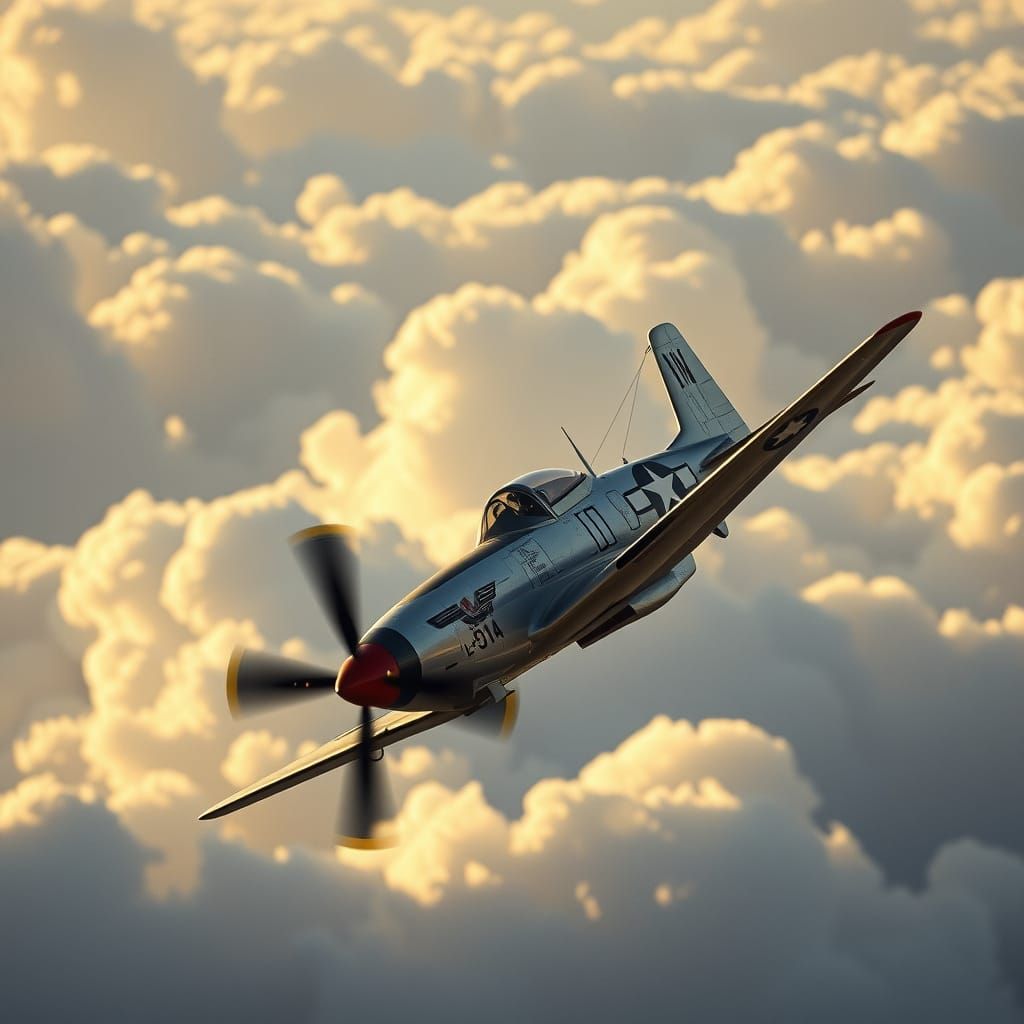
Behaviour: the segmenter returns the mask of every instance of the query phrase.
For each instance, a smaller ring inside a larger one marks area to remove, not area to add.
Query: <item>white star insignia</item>
[[[643,491],[657,511],[660,502],[661,509],[667,511],[673,502],[678,500],[675,490],[676,475],[672,473],[662,477],[655,475],[652,471],[652,479],[650,483],[643,485]]]

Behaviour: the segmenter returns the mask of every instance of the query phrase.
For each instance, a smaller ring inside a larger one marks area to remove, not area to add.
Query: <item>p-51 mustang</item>
[[[486,503],[477,547],[415,589],[362,634],[356,622],[356,560],[345,526],[314,526],[291,538],[300,564],[348,656],[337,672],[258,651],[235,650],[227,671],[227,696],[233,713],[242,714],[333,691],[362,710],[359,725],[207,810],[201,818],[217,818],[350,762],[352,791],[343,803],[338,842],[363,849],[389,843],[387,785],[380,762],[386,746],[459,718],[501,732],[514,723],[518,699],[512,680],[573,642],[585,648],[658,609],[674,596],[695,572],[694,551],[710,533],[727,536],[726,516],[827,417],[872,385],[863,379],[917,325],[921,312],[910,312],[881,327],[795,402],[752,432],[675,327],[661,323],[648,336],[678,421],[679,433],[665,450],[597,475],[580,455],[587,472],[540,469],[501,487]],[[370,708],[389,709],[374,720]]]

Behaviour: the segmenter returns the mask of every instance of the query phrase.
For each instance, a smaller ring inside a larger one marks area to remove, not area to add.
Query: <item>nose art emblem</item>
[[[493,613],[493,605],[496,592],[496,581],[492,581],[476,589],[472,598],[464,597],[456,604],[451,605],[426,620],[429,624],[440,630],[460,620],[472,625],[477,625]]]

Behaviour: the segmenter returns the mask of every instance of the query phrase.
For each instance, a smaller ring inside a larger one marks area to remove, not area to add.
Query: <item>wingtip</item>
[[[214,805],[207,809],[199,815],[197,820],[202,821],[215,819],[220,817],[227,813],[231,809],[226,805],[229,801],[224,801]]]
[[[923,314],[921,310],[914,310],[903,314],[889,322],[879,329],[878,334],[885,332],[908,323],[915,324],[920,320]]]

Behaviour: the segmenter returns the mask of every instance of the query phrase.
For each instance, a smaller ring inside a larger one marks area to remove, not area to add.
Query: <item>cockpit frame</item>
[[[589,494],[593,484],[593,478],[585,474],[569,470],[547,469],[527,474],[508,483],[494,492],[485,504],[477,543],[501,536],[509,535],[531,529],[557,518]]]

